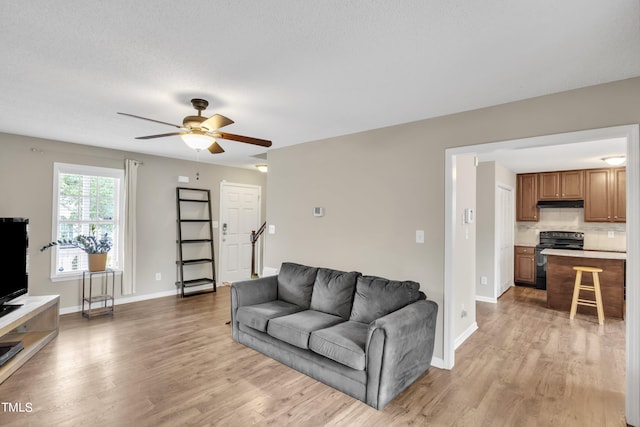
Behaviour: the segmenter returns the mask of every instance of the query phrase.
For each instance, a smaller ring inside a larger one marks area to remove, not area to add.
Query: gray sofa
[[[419,284],[411,281],[394,281],[353,272],[346,272],[291,263],[283,263],[278,275],[234,283],[231,287],[231,322],[233,339],[313,378],[356,398],[377,409],[381,409],[430,368],[434,345],[437,304],[419,291]]]

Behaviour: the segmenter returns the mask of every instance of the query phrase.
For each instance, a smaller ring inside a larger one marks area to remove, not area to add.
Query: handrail
[[[258,278],[257,274],[255,270],[255,245],[258,240],[265,230],[266,226],[266,222],[264,222],[257,232],[254,230],[252,230],[250,237],[252,248],[251,271],[251,278]]]

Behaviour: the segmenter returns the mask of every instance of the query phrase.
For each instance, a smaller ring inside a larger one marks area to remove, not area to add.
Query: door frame
[[[228,182],[223,179],[220,183],[219,192],[219,217],[218,240],[219,255],[218,260],[218,281],[221,284],[225,282],[223,275],[222,260],[223,262],[223,249],[224,247],[223,242],[222,225],[223,213],[225,208],[224,203],[224,187],[239,187],[257,189],[258,191],[258,204],[257,208],[258,216],[258,228],[262,219],[262,214],[261,210],[262,202],[262,186],[260,185],[239,183]],[[261,249],[261,245],[257,244],[256,247],[256,268],[259,273],[262,264]],[[227,255],[225,251],[225,256]]]
[[[444,297],[443,368],[452,369],[455,363],[455,335],[454,265],[455,249],[454,245],[457,226],[455,204],[456,197],[455,162],[458,155],[477,153],[486,153],[501,149],[513,149],[557,145],[613,138],[625,138],[627,142],[627,164],[626,168],[627,180],[627,260],[640,260],[640,124],[626,125],[511,140],[459,147],[445,150],[445,248]],[[626,333],[626,422],[632,425],[640,426],[640,287],[640,262],[627,263],[626,283],[636,285],[627,287]]]

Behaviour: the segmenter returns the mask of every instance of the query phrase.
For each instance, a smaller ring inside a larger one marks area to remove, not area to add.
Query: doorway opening
[[[627,422],[640,425],[640,379],[637,374],[640,370],[640,286],[640,263],[636,262],[640,256],[640,126],[636,125],[614,127],[528,138],[447,149],[445,153],[446,162],[445,193],[445,266],[443,359],[445,369],[452,369],[455,363],[455,345],[456,339],[454,335],[456,318],[454,271],[455,263],[455,238],[458,227],[455,212],[456,191],[455,168],[457,156],[490,152],[494,151],[535,147],[542,147],[618,138],[626,138],[627,156],[627,257],[626,280],[627,286],[626,309],[626,410]]]

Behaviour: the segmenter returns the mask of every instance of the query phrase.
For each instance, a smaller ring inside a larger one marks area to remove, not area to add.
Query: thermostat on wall
[[[322,217],[324,214],[324,208],[320,207],[314,207],[313,211],[313,215],[316,217]]]

